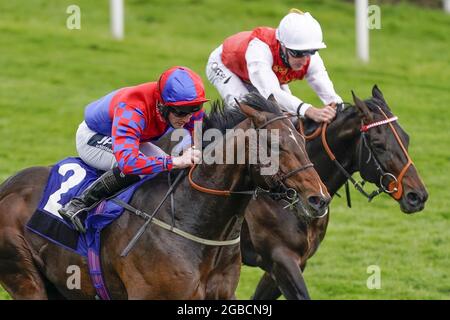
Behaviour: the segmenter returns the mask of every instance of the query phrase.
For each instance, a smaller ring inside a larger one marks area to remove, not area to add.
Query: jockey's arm
[[[284,84],[280,85],[281,89],[287,93],[292,94],[291,90],[290,89],[288,84]]]
[[[140,142],[140,138],[145,127],[145,120],[140,109],[130,105],[123,105],[115,109],[112,130],[112,148],[120,170],[125,174],[143,175],[155,173],[172,169],[172,156],[146,156],[139,150]]]
[[[332,103],[341,103],[344,101],[342,99],[335,91],[333,84],[330,79],[323,62],[318,52],[311,56],[310,64],[307,71],[305,78],[312,89],[313,89],[324,104],[325,105]]]
[[[306,103],[291,94],[289,89],[285,87],[283,89],[280,85],[278,78],[272,70],[273,60],[272,54],[267,44],[256,38],[249,43],[249,45],[246,54],[247,67],[250,81],[254,87],[258,90],[260,94],[267,98],[272,94],[278,103],[286,110],[293,113],[296,113],[299,106],[302,104],[299,114],[304,117],[305,112],[311,105]]]

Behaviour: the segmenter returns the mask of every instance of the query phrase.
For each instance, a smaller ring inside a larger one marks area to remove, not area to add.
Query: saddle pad
[[[123,212],[123,208],[110,201],[104,201],[101,207],[101,212],[97,212],[94,216],[95,207],[90,211],[85,221],[86,234],[82,235],[78,232],[59,215],[58,210],[74,197],[81,194],[86,188],[100,176],[103,172],[90,167],[79,158],[70,157],[63,160],[54,165],[49,176],[42,198],[35,212],[27,224],[27,228],[31,231],[40,235],[50,241],[83,256],[87,256],[88,248],[95,247],[98,251],[99,245],[100,231],[120,216]],[[130,200],[135,190],[143,183],[149,179],[153,178],[156,174],[147,177],[126,189],[115,197],[125,202]]]

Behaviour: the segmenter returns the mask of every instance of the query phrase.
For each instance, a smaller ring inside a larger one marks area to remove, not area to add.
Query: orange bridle
[[[365,133],[370,129],[381,125],[388,124],[396,139],[407,159],[407,162],[399,174],[398,178],[391,174],[382,174],[380,178],[380,184],[383,190],[384,191],[389,194],[396,200],[398,200],[402,197],[403,191],[402,181],[408,169],[413,163],[402,141],[401,140],[397,131],[391,123],[399,118],[396,116],[389,118],[378,105],[377,107],[385,118],[384,120],[371,123],[366,125],[362,124],[360,129],[361,133]],[[353,180],[350,174],[340,165],[328,144],[326,136],[326,132],[328,124],[323,122],[311,135],[305,135],[304,132],[303,124],[300,120],[299,125],[299,131],[305,138],[308,141],[316,138],[320,135],[325,150],[330,158],[339,168],[360,192],[369,198],[369,201],[375,196],[380,193],[376,191],[370,195],[365,192],[360,184]],[[390,182],[386,189],[383,185],[383,180],[385,176],[391,176],[395,179]]]
[[[411,165],[413,165],[413,162],[409,154],[400,138],[398,132],[391,123],[399,118],[395,116],[390,118],[389,118],[381,108],[377,106],[380,111],[385,118],[385,120],[377,122],[367,125],[363,125],[360,130],[363,132],[367,132],[371,128],[385,124],[388,124],[403,152],[407,160],[407,162],[401,171],[398,177],[389,183],[388,187],[388,191],[394,199],[398,200],[402,197],[403,191],[402,181],[406,172]]]

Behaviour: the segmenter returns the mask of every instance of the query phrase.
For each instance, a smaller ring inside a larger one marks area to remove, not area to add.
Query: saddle
[[[35,212],[26,225],[27,229],[68,250],[87,258],[92,281],[99,297],[103,299],[109,299],[109,295],[103,280],[100,259],[100,235],[102,230],[121,216],[124,211],[123,207],[114,202],[118,200],[128,203],[139,186],[156,176],[156,174],[147,176],[128,188],[123,190],[112,198],[101,202],[97,207],[90,210],[84,222],[86,230],[86,234],[81,234],[77,231],[59,215],[58,210],[74,197],[80,194],[104,172],[91,168],[79,158],[70,157],[59,162],[52,167],[43,195]]]

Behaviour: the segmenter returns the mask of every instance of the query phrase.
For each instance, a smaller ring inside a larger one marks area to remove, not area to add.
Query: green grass
[[[302,10],[309,10],[321,22],[328,48],[321,53],[336,89],[349,102],[351,89],[364,98],[369,96],[372,85],[377,82],[404,129],[411,135],[410,153],[430,193],[426,209],[419,214],[408,216],[401,213],[397,204],[384,195],[369,205],[353,191],[353,209],[346,208],[344,199],[334,199],[328,233],[318,253],[309,261],[305,276],[312,297],[316,299],[450,299],[450,246],[449,184],[450,160],[449,142],[450,32],[450,16],[439,10],[424,9],[405,4],[381,7],[382,30],[371,30],[371,63],[364,65],[355,59],[353,4],[339,1],[264,1],[212,0],[156,1],[126,0],[126,39],[121,42],[112,40],[109,33],[108,1],[68,0],[51,1],[30,0],[26,1],[1,1],[0,9],[0,181],[24,167],[50,164],[75,153],[74,135],[86,104],[116,88],[153,80],[165,69],[176,64],[189,66],[204,76],[205,65],[210,52],[228,35],[262,25],[275,26],[290,7],[300,5]],[[240,299],[250,297],[261,274],[258,269],[244,268],[237,294]],[[76,3],[81,7],[81,30],[66,30],[67,6]],[[366,285],[368,265],[377,265],[381,267],[382,285],[381,290],[368,290]],[[319,100],[304,81],[291,84],[292,91],[306,101],[319,104]],[[207,95],[213,98],[219,97],[211,85],[207,84]],[[0,298],[8,299],[8,295],[0,289]]]

